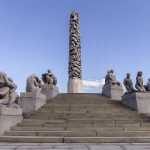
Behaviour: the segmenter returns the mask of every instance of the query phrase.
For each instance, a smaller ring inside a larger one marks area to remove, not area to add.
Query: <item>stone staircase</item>
[[[23,118],[23,122],[14,127],[8,132],[6,132],[4,136],[0,136],[0,142],[40,143],[150,143],[150,118],[146,116],[138,114],[137,112],[127,108],[123,106],[117,101],[112,101],[105,97],[99,94],[59,94],[54,100],[49,102],[44,106],[27,118]]]

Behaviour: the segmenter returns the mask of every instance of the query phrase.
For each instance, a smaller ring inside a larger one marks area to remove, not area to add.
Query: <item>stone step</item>
[[[6,135],[9,136],[52,136],[50,137],[54,136],[58,136],[57,137],[61,136],[66,137],[94,137],[98,136],[96,137],[134,137],[143,136],[145,137],[150,135],[150,131],[118,131],[120,132],[116,131],[108,131],[110,132],[104,131],[106,132],[102,131],[96,130],[98,131],[89,131],[91,132],[87,131],[14,131],[6,132]]]
[[[150,134],[150,131],[118,131],[120,132],[116,131],[108,131],[110,132],[104,131],[106,132],[102,131],[104,132],[100,131],[96,131],[97,135],[97,137],[133,137],[144,136],[144,137],[148,136],[149,138]]]
[[[89,123],[91,124],[83,123],[73,123],[65,124],[61,124],[49,123],[51,124],[43,123],[21,123],[16,125],[18,126],[16,127],[65,127],[63,128],[68,127],[84,127],[82,126],[87,127],[94,127],[92,128],[96,127],[94,128],[101,127],[123,127],[121,128],[126,127],[140,127],[141,125],[141,123],[124,124],[116,124],[108,123],[110,124],[106,123]]]
[[[150,141],[150,137],[146,137],[141,136],[137,137],[65,137],[64,139],[64,143],[149,143]]]
[[[53,127],[21,127],[15,126],[17,127],[12,127],[12,131],[63,131],[67,128],[63,127],[55,127],[57,126]]]
[[[38,132],[34,131],[9,131],[11,132],[7,132],[6,135],[9,136],[7,135],[12,136],[51,136],[51,137],[55,136],[59,137],[60,136],[66,137],[67,136],[72,137],[70,136],[81,137],[90,137],[88,136],[92,137],[96,137],[96,131],[89,131],[91,132],[87,131],[81,131],[83,132],[79,131],[45,131],[47,132],[43,131],[36,131]]]
[[[12,142],[23,143],[149,143],[150,141],[150,137],[145,137],[141,136],[137,137],[59,137],[37,136],[0,136],[0,142],[7,142],[14,143]]]
[[[52,114],[57,113],[65,113],[63,114],[70,113],[106,113],[104,112],[111,113],[128,113],[128,114],[133,112],[135,112],[130,110],[128,111],[113,109],[108,110],[94,109],[90,109],[92,110],[88,109],[82,109],[76,110],[70,109],[72,110],[68,109],[69,110],[65,109],[64,110],[62,109],[60,110],[56,109],[47,109],[49,110],[43,109],[41,109],[37,112],[42,113]]]
[[[53,137],[37,136],[0,136],[0,142],[16,143],[63,143],[64,141],[63,137]]]
[[[96,108],[105,109],[103,110],[108,109],[120,109],[129,110],[131,109],[122,106],[110,105],[103,105],[105,106],[98,104],[93,104],[89,105],[91,104],[83,105],[71,105],[65,106],[67,105],[60,105],[60,103],[57,107],[57,105],[46,105],[41,108],[48,109],[62,109],[66,108],[66,109],[70,108],[75,109],[95,109]]]
[[[44,123],[53,123],[57,124],[66,123],[66,120],[48,120],[42,119],[44,120],[38,119],[23,119],[23,121],[21,122],[26,123],[41,123],[39,124]]]

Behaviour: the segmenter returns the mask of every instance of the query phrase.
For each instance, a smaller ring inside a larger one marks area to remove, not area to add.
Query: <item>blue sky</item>
[[[96,82],[95,81],[103,79],[108,69],[114,69],[118,80],[122,82],[127,72],[130,72],[134,83],[137,71],[142,70],[145,84],[150,76],[150,0],[0,0],[0,52],[1,56],[0,61],[0,70],[5,72],[14,79],[14,81],[18,86],[18,91],[25,91],[26,82],[26,78],[33,73],[37,74],[40,77],[49,67],[58,78],[58,86],[61,92],[66,92],[67,88],[68,74],[68,62],[69,40],[69,20],[70,14],[74,9],[79,13],[80,17],[81,36],[82,56],[83,80]],[[99,88],[86,89],[86,92],[100,92]]]

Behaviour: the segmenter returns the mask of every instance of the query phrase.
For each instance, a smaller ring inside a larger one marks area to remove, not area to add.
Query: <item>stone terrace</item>
[[[0,137],[0,142],[28,143],[145,143],[150,142],[150,118],[146,116],[138,114],[137,112],[127,108],[123,106],[117,101],[113,101],[105,97],[100,94],[60,94],[37,111],[27,118],[23,118],[23,122],[12,128],[11,131],[5,133],[5,135]]]

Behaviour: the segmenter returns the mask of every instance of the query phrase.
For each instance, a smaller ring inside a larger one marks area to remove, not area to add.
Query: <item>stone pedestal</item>
[[[112,99],[110,100],[114,100],[121,101],[122,100],[122,96],[124,93],[122,87],[117,85],[113,85],[109,84],[110,85],[104,85],[102,89],[102,94],[110,98]]]
[[[12,127],[18,124],[19,123],[21,123],[23,118],[22,115],[22,109],[20,108],[14,108],[2,106],[0,106],[0,135],[3,135],[5,131],[9,131],[11,127]]]
[[[124,94],[122,97],[122,104],[126,106],[127,107],[131,108],[135,110],[137,110],[137,104],[136,97],[136,93],[127,93],[129,94]]]
[[[69,79],[68,84],[68,93],[83,93],[83,81],[80,79]]]
[[[140,92],[136,92],[136,93],[127,94],[122,97],[123,101],[122,101],[124,105],[125,105],[136,110],[138,110],[139,113],[144,114],[150,114],[150,94],[149,92],[145,93]]]
[[[51,100],[59,94],[59,90],[58,87],[57,87],[53,85],[51,85],[43,84],[42,87],[42,89],[41,93],[45,95],[46,97],[46,101],[47,101]]]
[[[22,108],[23,112],[23,114],[28,114],[29,112],[29,114],[36,110],[37,110],[45,104],[46,104],[46,96],[40,93],[30,92],[25,92],[27,93],[22,93],[21,92],[20,97],[18,101],[19,106]]]

